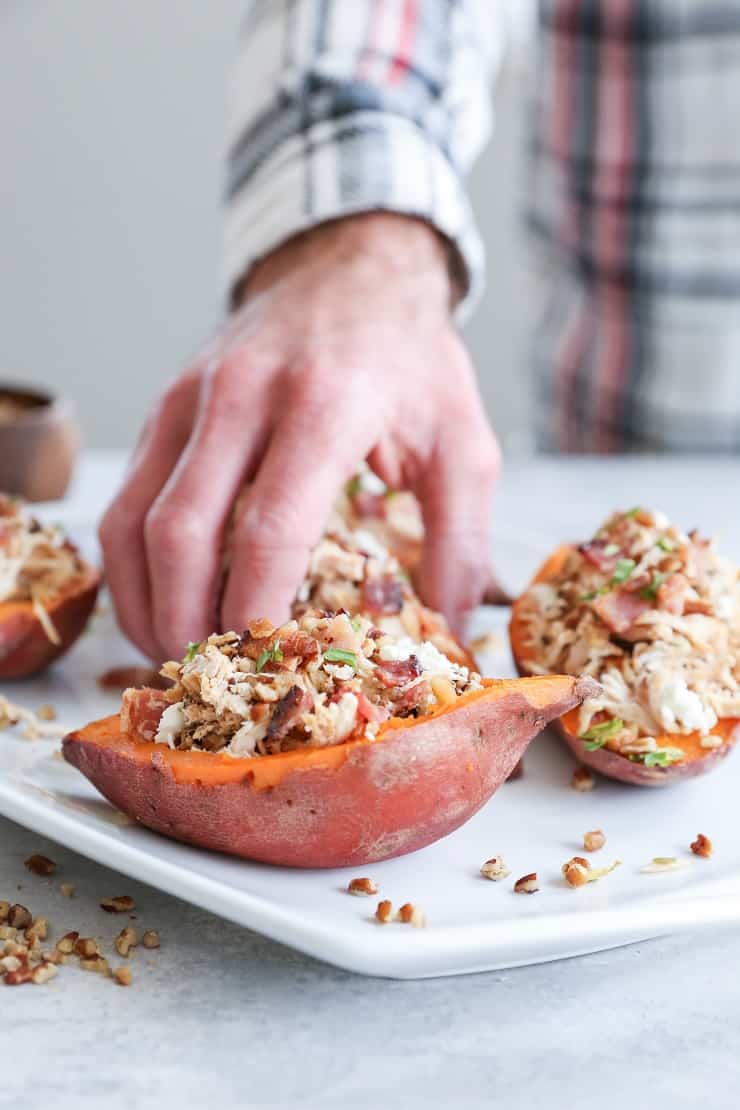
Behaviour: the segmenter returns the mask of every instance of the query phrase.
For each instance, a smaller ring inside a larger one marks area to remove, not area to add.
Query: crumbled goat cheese
[[[365,529],[357,529],[350,534],[350,540],[354,546],[367,555],[384,561],[390,559],[390,554],[388,550],[372,533]]]
[[[176,747],[174,741],[183,729],[186,723],[182,700],[173,704],[164,711],[160,720],[155,739],[156,743],[162,743],[172,748]]]
[[[713,709],[704,705],[698,695],[688,688],[685,681],[679,678],[671,680],[664,685],[660,698],[660,720],[668,732],[687,732],[698,731],[705,736],[717,724],[717,716]]]
[[[377,655],[384,661],[404,661],[415,655],[423,672],[428,675],[441,676],[452,678],[458,677],[467,678],[468,674],[468,669],[454,663],[443,654],[429,640],[418,644],[409,637],[402,637],[397,640],[381,644]]]

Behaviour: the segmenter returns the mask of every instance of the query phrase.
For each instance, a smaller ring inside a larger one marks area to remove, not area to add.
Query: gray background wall
[[[152,398],[216,324],[221,312],[219,274],[221,164],[230,68],[241,0],[0,0],[0,378],[47,384],[77,399],[86,443],[97,446],[130,444]],[[517,66],[509,65],[498,84],[496,138],[476,170],[471,185],[489,251],[491,278],[486,299],[467,328],[488,409],[503,442],[515,451],[528,447],[527,389],[522,352],[527,297],[519,216],[524,81]]]

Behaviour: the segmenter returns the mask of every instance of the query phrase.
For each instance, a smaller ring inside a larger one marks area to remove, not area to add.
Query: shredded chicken
[[[388,490],[372,472],[365,469],[349,482],[340,496],[323,537],[312,552],[306,577],[298,591],[293,608],[294,618],[311,608],[367,615],[382,630],[396,636],[409,637],[418,644],[429,640],[444,654],[461,664],[470,661],[450,632],[443,616],[423,605],[412,586],[408,573],[420,559],[423,529],[418,503],[410,492]]]
[[[415,644],[410,638],[390,636],[366,618],[311,610],[275,629],[266,621],[254,621],[245,632],[214,635],[190,649],[182,662],[166,662],[161,673],[174,684],[168,691],[129,690],[124,693],[122,721],[123,729],[173,748],[217,751],[244,758],[300,748],[333,745],[351,739],[376,737],[380,724],[391,717],[421,716],[463,694],[482,687],[480,675],[450,661],[430,643]]]
[[[712,731],[720,719],[740,716],[740,570],[716,553],[713,543],[693,532],[686,536],[660,513],[639,508],[612,515],[591,540],[573,549],[556,577],[529,587],[521,606],[530,652],[524,666],[531,673],[590,674],[601,682],[603,693],[584,702],[580,712],[580,736],[592,747],[605,747],[641,762],[664,765],[684,758],[681,748],[659,748],[656,736],[700,734],[703,746],[712,746]]]
[[[43,525],[29,513],[23,503],[0,494],[0,602],[24,601],[31,602],[47,635],[52,642],[57,642],[57,634],[45,608],[48,602],[82,573],[83,567],[78,551],[65,536],[61,528],[54,525]]]

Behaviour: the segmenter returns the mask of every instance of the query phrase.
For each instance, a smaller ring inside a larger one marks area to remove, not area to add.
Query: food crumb
[[[41,877],[48,877],[55,874],[57,867],[56,863],[52,860],[45,856],[40,854],[33,854],[24,861],[24,865],[29,872]]]
[[[703,858],[710,858],[713,853],[713,845],[711,840],[703,834],[699,833],[694,841],[691,843],[690,848],[693,854]]]
[[[492,881],[499,881],[505,878],[510,874],[510,870],[506,865],[502,856],[494,856],[484,862],[480,869],[481,875],[485,878]]]
[[[146,930],[142,937],[142,945],[148,949],[156,949],[160,947],[160,938],[158,932],[155,930]]]
[[[375,914],[375,918],[379,923],[386,924],[392,920],[393,912],[392,902],[385,900],[379,902]]]
[[[426,919],[424,913],[418,907],[411,903],[406,903],[400,907],[398,914],[398,918],[401,923],[410,924],[414,927],[421,928],[426,925]]]
[[[591,852],[595,852],[603,848],[606,842],[606,837],[602,829],[588,831],[584,834],[583,841],[585,850]]]
[[[654,857],[649,864],[646,865],[641,868],[642,873],[657,873],[685,869],[688,865],[688,861],[674,857]]]
[[[60,892],[64,897],[71,898],[73,897],[75,892],[75,888],[74,884],[68,882],[64,882],[60,884]]]
[[[590,770],[585,766],[579,765],[574,769],[570,784],[573,789],[578,792],[584,792],[592,790],[595,785],[594,777]]]
[[[513,889],[515,893],[520,893],[531,894],[539,891],[538,880],[537,873],[530,873],[516,880]]]
[[[57,713],[54,707],[49,704],[43,704],[36,710],[36,714],[39,719],[43,721],[52,721],[57,719]]]
[[[135,901],[131,896],[125,895],[101,899],[100,906],[105,912],[114,914],[129,912],[135,909]]]
[[[118,985],[125,986],[130,986],[132,982],[132,973],[130,968],[126,966],[120,966],[114,970],[113,975],[115,981]]]
[[[353,878],[349,883],[347,889],[348,893],[358,896],[370,896],[376,894],[379,888],[377,883],[371,879],[364,876],[359,878]]]

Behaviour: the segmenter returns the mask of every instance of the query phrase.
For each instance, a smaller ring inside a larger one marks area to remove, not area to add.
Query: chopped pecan
[[[101,908],[107,912],[116,914],[130,912],[135,909],[135,901],[131,896],[125,895],[102,899],[100,903]]]
[[[43,877],[48,877],[55,874],[57,866],[54,861],[40,854],[34,854],[26,859],[24,862],[25,867],[33,874]]]
[[[531,873],[522,877],[516,881],[513,888],[515,893],[522,893],[531,894],[539,891],[537,873]]]
[[[81,937],[75,942],[74,949],[75,953],[83,959],[89,959],[100,955],[100,950],[97,941],[92,938],[86,937]]]
[[[377,921],[384,924],[391,922],[393,917],[393,910],[392,903],[387,900],[383,900],[377,905],[375,916]]]
[[[132,979],[132,973],[130,968],[126,966],[122,966],[115,969],[113,973],[113,978],[118,985],[125,986],[131,985]]]
[[[18,929],[26,929],[32,922],[32,916],[29,910],[24,906],[20,904],[15,904],[9,907],[7,918],[8,924],[12,927]]]
[[[131,949],[138,944],[138,935],[135,929],[129,926],[123,929],[116,938],[114,943],[117,952],[124,957],[128,957]]]
[[[43,961],[34,967],[31,972],[31,981],[38,986],[44,984],[53,978],[58,974],[58,970],[53,962]]]
[[[480,869],[481,875],[487,879],[494,881],[499,881],[507,877],[511,873],[501,856],[495,856],[484,862]]]
[[[711,857],[713,850],[713,845],[711,840],[700,832],[690,846],[692,853],[700,857],[707,858]]]
[[[595,782],[593,774],[587,767],[579,765],[574,769],[571,780],[571,788],[579,792],[584,792],[589,791],[594,788]]]
[[[604,833],[600,828],[595,830],[587,831],[584,835],[583,839],[584,843],[584,849],[590,852],[594,852],[603,848],[606,842],[606,837]]]
[[[61,937],[57,943],[56,947],[59,952],[63,954],[69,954],[75,951],[77,943],[79,939],[79,933],[76,931],[71,931]]]
[[[365,877],[351,879],[347,888],[349,893],[358,896],[369,896],[378,893],[378,886],[372,879]]]
[[[426,923],[426,919],[422,910],[418,907],[411,903],[406,903],[399,908],[398,917],[401,923],[408,924],[418,928],[424,927]]]

